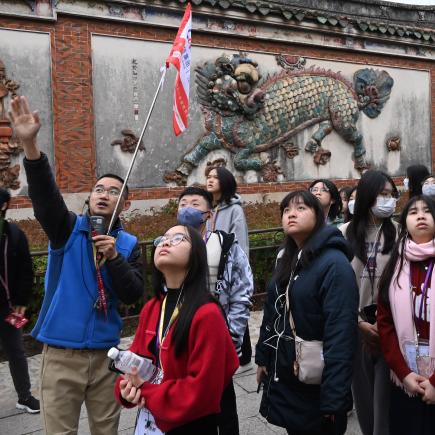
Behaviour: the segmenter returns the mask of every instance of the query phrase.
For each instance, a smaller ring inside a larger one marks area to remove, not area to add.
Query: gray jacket
[[[241,205],[242,204],[240,195],[236,194],[236,196],[232,198],[230,204],[222,203],[218,205],[218,211],[213,214],[213,218],[207,221],[207,230],[212,231],[217,230],[221,230],[227,233],[234,233],[240,246],[249,258],[249,247],[248,230],[244,212]],[[213,220],[214,222],[214,228],[211,228]]]
[[[227,317],[230,333],[238,354],[241,354],[241,348],[246,327],[250,316],[251,298],[254,290],[253,279],[253,275],[246,255],[237,242],[234,242],[230,248],[225,266],[222,280],[217,282],[215,293]]]

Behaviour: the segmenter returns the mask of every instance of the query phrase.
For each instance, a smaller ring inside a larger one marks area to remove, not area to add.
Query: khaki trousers
[[[89,350],[59,349],[48,345],[44,345],[41,368],[40,381],[41,414],[43,421],[43,426],[47,435],[77,435],[81,407],[84,401],[87,411],[90,431],[92,435],[117,435],[120,412],[121,408],[114,398],[114,384],[117,375],[108,370],[109,360],[107,356],[107,350]]]

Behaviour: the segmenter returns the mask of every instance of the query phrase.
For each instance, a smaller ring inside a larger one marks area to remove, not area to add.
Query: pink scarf
[[[435,259],[435,239],[423,244],[418,244],[407,238],[404,248],[404,259],[403,266],[396,283],[396,279],[401,260],[399,260],[390,285],[389,292],[389,297],[392,315],[402,354],[405,356],[403,345],[405,341],[415,341],[414,309],[412,301],[410,269],[410,262],[418,262],[426,260],[431,257]],[[432,359],[432,364],[435,369],[435,270],[433,270],[428,295],[431,304],[430,317],[429,352]],[[396,376],[392,371],[392,380],[399,386],[404,387]]]

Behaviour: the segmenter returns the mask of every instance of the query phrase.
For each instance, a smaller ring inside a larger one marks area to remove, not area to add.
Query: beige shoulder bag
[[[315,340],[311,341],[304,340],[297,335],[294,320],[291,311],[289,297],[290,286],[293,276],[293,272],[286,290],[286,302],[289,313],[289,320],[295,343],[295,352],[294,373],[301,383],[318,385],[321,384],[323,369],[324,369],[323,346],[323,342]]]

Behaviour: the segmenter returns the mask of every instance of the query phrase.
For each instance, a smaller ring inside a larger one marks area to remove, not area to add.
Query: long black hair
[[[340,213],[342,209],[342,204],[341,197],[337,188],[335,184],[331,181],[327,179],[318,179],[313,181],[310,185],[308,191],[318,183],[323,183],[327,188],[331,197],[332,203],[328,212],[328,217],[331,222],[335,220]]]
[[[370,209],[376,204],[377,197],[383,190],[387,181],[391,184],[393,191],[392,193],[394,197],[398,197],[398,192],[393,180],[389,175],[381,171],[375,170],[369,170],[363,174],[356,188],[356,200],[353,218],[346,231],[346,236],[352,247],[355,256],[359,258],[364,264],[367,262],[367,251],[366,240],[367,228],[371,223],[372,217]],[[392,249],[396,239],[396,228],[392,222],[391,217],[383,218],[381,230],[384,240],[384,244],[382,254],[388,254]]]
[[[325,226],[325,218],[323,210],[317,198],[310,192],[306,190],[296,190],[286,195],[281,202],[280,207],[281,219],[285,209],[293,202],[297,203],[301,202],[314,211],[315,219],[315,225],[310,235],[306,241],[302,250],[300,261],[302,267],[307,266],[313,259],[313,251],[311,243],[312,238],[319,230]],[[285,286],[290,278],[291,270],[295,266],[299,252],[299,248],[293,238],[286,234],[282,247],[284,251],[280,261],[278,263],[274,273],[273,279],[279,286]]]
[[[219,202],[223,202],[230,205],[232,197],[235,197],[237,188],[237,183],[234,176],[229,170],[224,167],[220,166],[212,166],[206,169],[206,176],[215,168],[219,182],[221,195]]]
[[[211,294],[209,290],[208,268],[206,247],[200,233],[194,228],[190,226],[184,226],[187,230],[191,243],[191,250],[187,267],[187,274],[184,280],[182,288],[181,306],[177,320],[174,325],[173,338],[175,345],[175,354],[178,356],[183,352],[187,345],[190,326],[193,318],[197,310],[203,305],[209,302],[216,302],[216,300]],[[157,297],[160,297],[165,294],[164,286],[165,282],[163,273],[158,270],[153,261],[152,270],[152,280],[153,288]]]
[[[406,168],[407,175],[409,182],[409,197],[412,198],[413,196],[422,195],[422,185],[423,181],[430,173],[426,166],[422,165],[412,165]]]
[[[406,241],[408,237],[408,232],[406,224],[406,220],[410,209],[416,202],[423,201],[427,206],[435,222],[435,202],[430,197],[423,195],[419,195],[411,198],[404,207],[400,217],[400,232],[397,241],[394,246],[390,257],[384,269],[379,282],[379,292],[380,296],[385,303],[389,305],[389,289],[396,267],[398,261],[400,261],[398,272],[396,278],[397,282],[398,277],[402,270],[404,261],[404,249]]]

